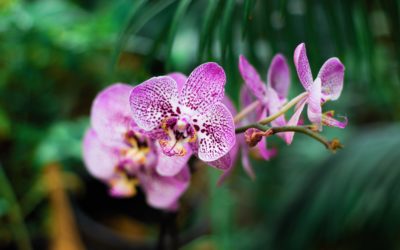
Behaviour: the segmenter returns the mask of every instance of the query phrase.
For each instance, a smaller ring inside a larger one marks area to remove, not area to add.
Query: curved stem
[[[271,134],[275,134],[278,133],[291,131],[292,132],[297,132],[305,134],[315,139],[323,144],[327,149],[331,149],[331,142],[326,139],[326,138],[310,129],[309,126],[284,126],[280,127],[274,127],[269,129],[272,131]]]
[[[292,107],[304,98],[309,93],[307,92],[303,92],[294,98],[289,102],[284,105],[278,112],[274,114],[269,116],[266,118],[259,121],[260,124],[265,125],[276,119],[280,116],[285,113]]]
[[[258,123],[253,123],[251,124],[237,128],[235,129],[235,133],[238,134],[245,132],[246,130],[250,128],[254,128],[258,129],[262,131],[265,131],[270,128],[268,127]]]
[[[238,123],[240,121],[256,108],[260,105],[260,101],[258,100],[255,101],[247,106],[247,107],[240,111],[234,118],[234,123]]]
[[[236,134],[242,133],[248,129],[250,128],[254,128],[258,129],[262,131],[269,131],[268,135],[271,135],[284,132],[297,132],[302,133],[309,136],[323,144],[326,148],[334,152],[338,149],[342,148],[343,147],[338,140],[335,139],[331,141],[328,140],[324,137],[318,133],[313,131],[314,126],[313,125],[301,126],[291,126],[271,127],[265,126],[258,123],[254,123],[256,124],[252,124],[236,129]]]

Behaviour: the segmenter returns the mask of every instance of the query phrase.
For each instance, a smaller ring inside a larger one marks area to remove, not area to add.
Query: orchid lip
[[[196,125],[192,125],[190,117],[183,115],[176,117],[169,117],[163,120],[162,124],[162,128],[165,132],[166,138],[159,140],[160,145],[166,155],[171,156],[175,155],[182,156],[186,155],[187,151],[184,145],[190,142],[195,142],[197,138],[196,133]]]
[[[137,192],[136,187],[139,183],[138,179],[133,175],[126,171],[122,169],[117,168],[117,169],[114,176],[111,180],[109,180],[108,184],[110,187],[110,194],[115,197],[130,197],[135,196]]]

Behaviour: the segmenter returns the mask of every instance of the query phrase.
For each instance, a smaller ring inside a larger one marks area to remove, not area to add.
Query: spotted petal
[[[223,68],[216,63],[211,62],[209,63],[205,63],[197,67],[190,75],[184,85],[180,97],[180,104],[188,108],[193,111],[196,111],[200,113],[206,113],[210,109],[213,104],[217,103],[223,99],[224,95],[224,86],[226,81],[226,77]]]
[[[274,89],[268,87],[268,91],[269,90],[267,94],[269,102],[268,101],[269,107],[269,114],[274,114],[278,112],[282,106],[282,103]],[[271,125],[275,127],[278,126],[286,126],[286,122],[285,115],[283,114],[273,121],[272,120]],[[279,133],[278,136],[282,138],[286,143],[288,143],[287,134],[285,133]]]
[[[298,125],[300,116],[307,102],[305,101],[308,99],[304,99],[300,101],[296,107],[295,111],[291,118],[290,119],[287,124],[289,126],[296,126]],[[286,136],[286,141],[289,146],[292,143],[294,135],[294,132],[285,132]]]
[[[308,99],[308,108],[307,112],[309,120],[313,123],[318,125],[321,126],[322,118],[321,97],[321,81],[318,77],[313,84],[313,85],[310,90],[310,93]]]
[[[239,70],[244,80],[246,85],[254,96],[256,96],[262,102],[265,98],[266,87],[265,85],[262,81],[259,75],[255,69],[247,60],[242,54],[239,59]]]
[[[129,105],[129,96],[133,87],[126,84],[118,83],[110,86],[99,93],[94,100],[91,110],[91,123],[92,127],[97,133],[102,141],[109,144],[123,141],[126,132],[132,129],[135,125],[132,119],[132,112]]]
[[[237,143],[235,143],[235,144],[232,148],[227,154],[216,160],[211,162],[207,162],[207,164],[213,167],[215,167],[222,170],[227,171],[232,168],[235,163],[237,156],[239,148],[239,144]]]
[[[301,42],[296,48],[294,54],[294,61],[298,76],[303,86],[306,90],[310,89],[313,83],[313,79],[311,70],[306,52],[305,44]]]
[[[174,72],[167,75],[168,76],[172,78],[176,81],[178,89],[178,91],[180,94],[184,85],[187,80],[187,76],[179,72]]]
[[[158,158],[158,162],[156,168],[157,173],[162,176],[173,176],[179,173],[186,165],[192,154],[191,148],[187,145],[185,148],[186,150],[186,154],[182,156],[168,156],[162,152],[162,151],[161,147],[157,144]]]
[[[241,147],[241,154],[242,164],[245,171],[253,180],[255,177],[255,175],[250,163],[248,148],[247,144],[245,142],[243,134],[239,134],[241,135],[238,135],[237,140],[235,145],[231,150],[229,154],[231,159],[232,159],[232,163],[234,164],[237,157],[239,146]],[[230,176],[234,168],[234,165],[232,165],[232,166],[226,169],[220,177],[217,184],[219,186],[223,184],[226,179]]]
[[[275,90],[281,100],[286,99],[288,94],[288,91],[290,83],[290,74],[288,65],[284,56],[280,54],[276,54],[278,55],[275,55],[268,70],[267,81],[269,86]]]
[[[242,109],[246,108],[247,106],[251,104],[255,101],[257,100],[251,93],[250,89],[246,85],[242,85],[240,93],[240,105]],[[246,125],[246,124],[258,121],[258,120],[261,116],[264,109],[263,105],[259,105],[259,107],[257,107],[255,112],[252,112],[245,117],[240,124],[242,125]]]
[[[226,106],[221,103],[217,103],[216,105],[212,106],[210,110],[206,113],[198,117],[200,128],[197,134],[198,136],[198,155],[201,160],[208,162],[216,160],[228,153],[235,144],[236,139],[235,134],[235,128],[232,115],[229,111]]]
[[[282,103],[279,98],[277,92],[273,89],[269,87],[268,88],[267,92],[268,102],[268,115],[272,115],[278,113],[282,105]],[[285,118],[284,115],[282,115],[278,117],[278,118],[271,122],[271,125],[274,126],[285,126],[286,124]]]
[[[130,105],[133,112],[132,113],[133,118],[139,127],[147,131],[150,131],[160,126],[163,119],[174,113],[174,108],[177,104],[178,96],[178,90],[177,83],[171,77],[166,76],[154,77],[133,88],[130,97]]]
[[[146,194],[146,198],[149,205],[153,207],[161,209],[170,210],[176,208],[176,204],[181,195],[185,192],[189,184],[190,178],[190,173],[188,167],[189,166],[185,166],[178,174],[172,177],[159,176],[156,172],[142,173],[138,176],[141,184]]]
[[[344,66],[338,58],[330,58],[324,63],[319,72],[317,77],[321,79],[322,86],[322,90],[323,98],[326,99],[334,100],[338,99],[340,95],[343,88],[344,70]]]
[[[118,152],[115,148],[105,145],[99,138],[96,133],[93,129],[89,129],[86,133],[83,142],[83,159],[88,170],[90,174],[97,178],[101,179],[105,181],[109,179],[113,176],[114,170],[118,163]]]
[[[234,146],[229,152],[229,153],[214,161],[210,162],[205,162],[209,165],[216,168],[224,170],[225,172],[229,170],[233,165],[235,162],[239,148],[238,142],[237,144],[236,142]],[[228,109],[231,113],[231,114],[236,115],[237,111],[232,102],[228,96],[224,96],[222,102]]]

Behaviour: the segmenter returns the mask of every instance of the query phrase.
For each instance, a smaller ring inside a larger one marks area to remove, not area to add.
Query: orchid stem
[[[241,121],[244,118],[251,112],[260,105],[260,101],[258,100],[255,101],[247,106],[247,107],[240,111],[234,118],[234,122],[237,123]]]
[[[278,112],[259,121],[260,124],[265,125],[276,119],[280,116],[285,113],[292,107],[304,98],[308,93],[309,92],[303,92],[294,98],[289,102],[284,105]]]
[[[242,133],[246,131],[246,130],[250,128],[254,128],[258,129],[262,131],[266,131],[268,130],[270,131],[269,135],[271,135],[284,132],[297,132],[302,133],[309,136],[323,144],[326,148],[334,152],[338,149],[342,148],[342,146],[339,141],[335,139],[331,141],[329,141],[324,137],[318,133],[313,131],[313,125],[301,126],[291,126],[271,127],[265,126],[261,124],[257,123],[255,123],[242,127],[238,128],[235,130],[236,134]]]

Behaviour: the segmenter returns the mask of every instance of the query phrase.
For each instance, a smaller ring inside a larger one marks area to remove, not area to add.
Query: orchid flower
[[[321,131],[322,125],[331,126],[342,128],[346,127],[347,123],[347,119],[343,122],[338,121],[333,118],[333,113],[331,110],[323,115],[321,105],[329,100],[337,100],[340,96],[343,87],[344,71],[344,66],[338,58],[329,58],[322,66],[315,80],[314,81],[306,52],[305,44],[301,43],[296,48],[294,54],[294,61],[298,76],[303,86],[308,94],[297,104],[295,111],[288,123],[288,125],[297,125],[299,120],[300,115],[306,104],[308,105],[307,113],[310,121],[318,126]],[[293,139],[294,133],[290,132],[288,135],[289,143],[291,143]]]
[[[213,162],[227,154],[236,143],[235,128],[232,115],[226,106],[221,103],[224,96],[224,87],[226,79],[225,72],[218,64],[210,62],[198,66],[184,82],[177,80],[172,76],[166,76],[154,77],[140,84],[133,89],[130,96],[130,102],[134,121],[140,128],[157,140],[163,152],[174,160],[187,159],[193,154],[197,155],[199,159],[205,162]],[[182,163],[167,168],[160,166],[159,173],[166,176],[174,175],[183,169]]]
[[[267,84],[264,84],[256,70],[247,60],[243,55],[240,56],[239,61],[239,69],[247,87],[242,89],[242,105],[246,106],[251,105],[252,101],[247,96],[249,91],[253,95],[260,104],[260,107],[256,108],[255,118],[253,114],[253,119],[247,120],[247,122],[256,122],[262,118],[278,112],[279,110],[287,100],[287,96],[290,83],[290,75],[288,66],[285,59],[281,54],[277,54],[273,58],[267,74]],[[276,152],[273,150],[268,150],[266,137],[263,137],[261,141],[258,145],[259,152],[262,157],[267,160],[274,156]],[[282,126],[286,125],[285,117],[282,115],[270,123],[273,126]],[[283,133],[279,135],[287,142],[286,133]]]
[[[214,161],[204,162],[207,164],[216,168],[220,169],[224,171],[224,173],[228,172],[232,167],[236,159],[239,147],[237,143],[235,143],[235,144],[228,153],[218,159]],[[174,72],[167,75],[174,79],[177,83],[179,93],[181,91],[187,79],[187,76],[182,73],[178,72]],[[221,102],[224,104],[233,116],[236,115],[237,111],[232,102],[228,96],[224,96]]]
[[[175,176],[167,177],[159,175],[156,169],[161,165],[165,166],[176,165],[178,162],[173,162],[163,154],[159,147],[138,127],[132,119],[131,111],[129,103],[129,95],[133,88],[132,86],[124,84],[114,84],[98,94],[93,103],[91,113],[91,128],[86,132],[83,143],[83,156],[85,164],[90,174],[108,184],[110,188],[110,195],[117,197],[130,197],[136,194],[136,186],[140,185],[146,196],[148,204],[156,208],[172,210],[177,208],[177,201],[187,188],[189,183],[190,173],[188,168],[186,162],[179,162],[183,165]]]

